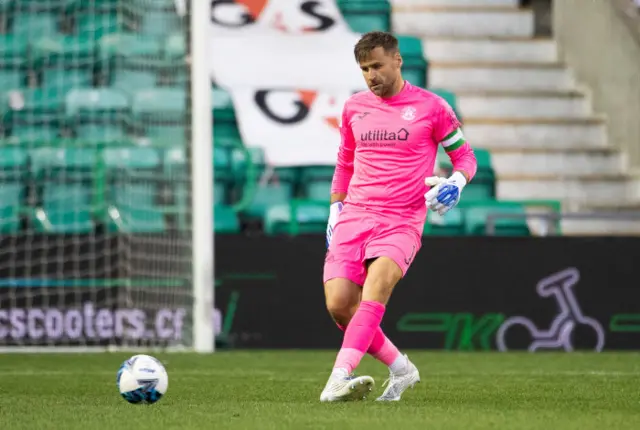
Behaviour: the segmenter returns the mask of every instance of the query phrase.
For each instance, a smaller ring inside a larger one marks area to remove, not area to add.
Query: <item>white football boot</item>
[[[350,374],[344,369],[334,369],[325,387],[320,396],[320,402],[334,402],[358,400],[364,400],[374,386],[374,381],[372,377],[368,376],[362,376],[356,377]]]
[[[389,378],[384,382],[382,386],[388,385],[382,395],[375,400],[377,401],[399,401],[403,392],[409,388],[413,388],[416,384],[420,382],[420,378],[419,371],[413,363],[409,361],[408,357],[405,355],[407,362],[406,368],[399,372],[390,372]]]

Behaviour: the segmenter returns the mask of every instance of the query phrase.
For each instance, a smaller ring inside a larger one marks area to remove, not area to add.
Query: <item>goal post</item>
[[[215,333],[221,328],[221,314],[214,306],[213,122],[212,85],[209,70],[209,1],[193,0],[5,0],[0,5],[0,221],[0,351],[35,352],[131,350],[194,351],[207,354],[215,351]]]
[[[213,133],[212,87],[208,63],[210,43],[209,31],[210,1],[188,1],[190,27],[191,103],[191,132],[192,200],[191,204],[193,221],[192,237],[193,255],[192,261],[193,271],[192,279],[194,304],[193,313],[194,348],[196,352],[213,352],[215,347],[213,321],[215,272],[214,268],[213,193],[213,153],[212,149]]]

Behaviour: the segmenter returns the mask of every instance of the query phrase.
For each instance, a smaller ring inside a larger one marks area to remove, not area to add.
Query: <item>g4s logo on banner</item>
[[[254,100],[256,104],[264,114],[272,120],[281,124],[295,124],[305,120],[309,116],[314,108],[316,112],[328,126],[338,129],[342,106],[346,100],[345,94],[337,95],[333,94],[321,93],[311,90],[282,91],[264,90],[259,90],[255,92]],[[291,99],[291,102],[284,102],[285,99]],[[294,108],[292,111],[286,104]],[[270,95],[273,95],[271,102]]]
[[[211,20],[214,25],[228,29],[240,29],[252,26],[266,27],[279,32],[295,34],[299,33],[322,32],[328,31],[340,23],[340,13],[333,1],[321,0],[211,0]]]
[[[246,145],[262,147],[269,163],[275,166],[322,164],[334,165],[340,140],[339,128],[343,105],[353,91],[280,90],[258,89],[236,89],[232,94],[238,114],[244,119],[239,122],[239,127]]]
[[[333,0],[212,0],[211,5],[211,22],[210,35],[212,39],[210,60],[211,74],[218,85],[230,91],[238,87],[291,88],[367,88],[353,56],[353,47],[360,36],[351,31]]]

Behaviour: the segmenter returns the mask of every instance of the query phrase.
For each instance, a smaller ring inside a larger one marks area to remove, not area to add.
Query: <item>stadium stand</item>
[[[0,230],[13,233],[23,229],[49,233],[81,233],[104,229],[111,232],[152,233],[187,227],[188,188],[185,155],[186,71],[184,64],[185,43],[181,18],[175,13],[173,1],[127,0],[30,0],[4,2],[0,14],[3,32],[0,36],[0,84],[5,90],[2,105],[2,135]],[[273,169],[266,163],[261,148],[247,147],[242,142],[231,98],[223,89],[213,86],[213,101],[215,180],[215,232],[236,233],[249,226],[259,226],[267,234],[321,233],[325,230],[332,166],[311,166]],[[496,200],[495,174],[490,152],[477,147],[476,152],[480,164],[477,177],[465,190],[465,204],[443,219],[431,217],[427,222],[425,234],[483,235],[487,214],[492,211],[523,212],[523,204]],[[429,64],[421,38],[398,33],[405,64],[404,76],[417,85],[429,88],[447,100],[464,121],[455,93],[443,88],[428,87]],[[356,32],[391,29],[391,7],[387,0],[337,1],[345,19]],[[497,234],[529,235],[525,221],[515,220],[497,224]],[[452,167],[442,152],[438,164],[445,173]]]

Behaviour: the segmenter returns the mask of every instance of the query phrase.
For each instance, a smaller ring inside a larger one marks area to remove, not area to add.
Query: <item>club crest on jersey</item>
[[[415,117],[416,109],[410,106],[403,108],[401,115],[402,114],[402,119],[409,121],[415,119]]]

